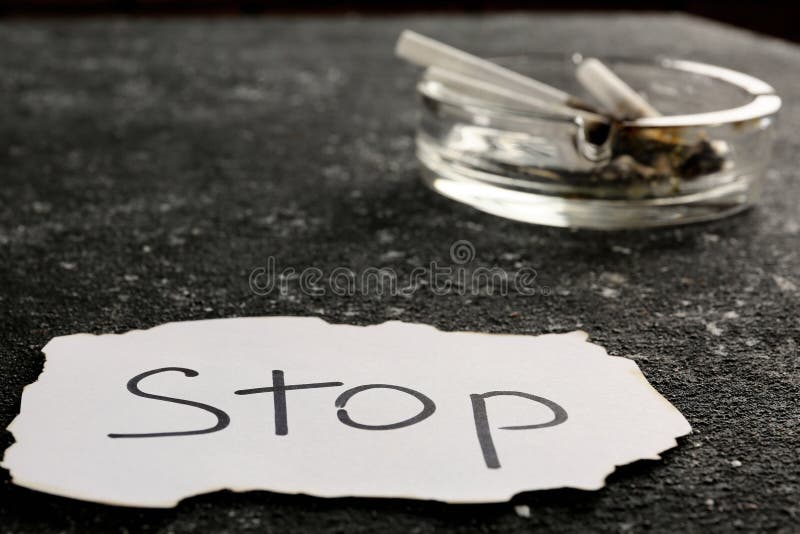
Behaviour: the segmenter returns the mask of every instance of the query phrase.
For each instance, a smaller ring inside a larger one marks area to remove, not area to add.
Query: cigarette
[[[588,121],[607,123],[608,119],[601,115],[587,111],[573,108],[559,103],[542,99],[528,94],[509,90],[504,87],[442,68],[437,66],[427,68],[426,79],[451,87],[458,88],[459,92],[477,97],[483,100],[490,100],[494,103],[514,107],[519,107],[539,113],[570,119],[580,116]]]
[[[514,92],[530,96],[530,97],[567,106],[585,109],[587,105],[578,98],[563,91],[471,54],[409,30],[404,30],[398,40],[395,51],[397,56],[417,65],[428,67],[438,67],[454,73],[459,74]]]
[[[620,119],[634,119],[644,117],[656,117],[662,115],[632,88],[628,85],[612,71],[596,58],[587,58],[576,68],[576,77],[585,89],[614,117]]]

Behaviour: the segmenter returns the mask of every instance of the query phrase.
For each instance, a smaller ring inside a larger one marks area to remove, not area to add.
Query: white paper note
[[[20,414],[9,427],[16,441],[6,452],[2,464],[20,486],[79,499],[127,506],[168,507],[189,496],[224,489],[236,491],[263,490],[324,496],[398,497],[463,503],[503,501],[522,491],[565,487],[598,490],[615,467],[640,459],[654,459],[692,429],[682,415],[649,385],[633,360],[608,356],[602,347],[587,342],[584,332],[538,336],[445,332],[426,325],[391,322],[373,326],[332,325],[316,318],[268,317],[169,323],[149,330],[99,336],[80,334],[56,338],[45,346],[46,366],[38,381],[25,388]]]

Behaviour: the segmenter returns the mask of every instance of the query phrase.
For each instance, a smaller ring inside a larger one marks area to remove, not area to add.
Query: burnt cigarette
[[[621,120],[648,117],[656,117],[661,115],[655,108],[611,70],[596,58],[587,58],[576,68],[576,77],[581,84],[601,105],[606,111],[614,117]]]
[[[607,123],[608,119],[604,116],[592,112],[574,108],[528,94],[510,90],[504,87],[436,66],[427,68],[426,79],[437,82],[449,87],[457,88],[459,92],[465,94],[500,105],[525,109],[538,113],[570,119],[581,117],[590,123]]]
[[[592,110],[590,106],[574,96],[559,89],[453,47],[409,30],[404,30],[398,40],[395,51],[397,56],[415,64],[426,67],[437,67],[512,91],[545,101],[586,110]]]

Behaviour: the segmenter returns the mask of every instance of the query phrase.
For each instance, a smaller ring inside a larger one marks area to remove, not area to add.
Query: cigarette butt
[[[428,67],[434,66],[463,75],[513,91],[533,97],[565,104],[577,99],[565,92],[501,66],[412,31],[404,30],[398,40],[395,51],[397,56],[417,65]]]
[[[656,117],[662,115],[640,95],[600,61],[594,58],[587,58],[576,68],[576,77],[585,89],[597,99],[604,109],[618,119],[634,119],[644,117]]]
[[[565,105],[526,94],[511,91],[503,87],[441,68],[435,66],[427,68],[426,79],[456,88],[463,93],[500,104],[515,107],[521,107],[536,112],[571,119],[579,116],[589,121],[607,123],[608,119],[602,115],[570,107]]]

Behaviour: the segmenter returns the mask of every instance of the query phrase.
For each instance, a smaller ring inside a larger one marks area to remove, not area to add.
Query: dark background
[[[155,15],[208,14],[223,15],[256,14],[341,14],[346,13],[379,14],[422,12],[487,13],[515,10],[538,11],[635,11],[639,12],[666,11],[678,11],[701,16],[756,31],[795,41],[800,41],[800,27],[797,23],[800,7],[797,3],[752,1],[736,2],[690,1],[627,1],[599,2],[566,0],[560,1],[480,0],[426,0],[335,0],[323,1],[301,0],[6,0],[0,2],[0,16],[75,16],[104,14]]]

